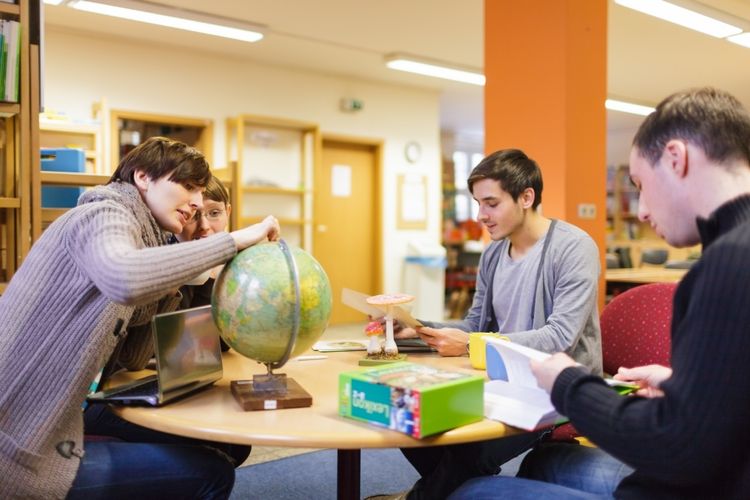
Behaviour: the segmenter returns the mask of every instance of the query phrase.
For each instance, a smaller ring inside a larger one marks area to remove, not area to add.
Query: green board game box
[[[404,362],[399,362],[360,370],[341,373],[339,377],[339,415],[371,423],[402,432],[416,438],[425,437],[463,425],[483,420],[483,398],[484,378],[480,376],[444,370],[422,365]]]

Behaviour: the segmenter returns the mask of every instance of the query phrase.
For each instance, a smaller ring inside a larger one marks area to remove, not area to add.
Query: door
[[[323,137],[322,158],[314,175],[313,236],[313,254],[325,270],[331,282],[333,298],[333,308],[330,324],[360,322],[365,319],[361,313],[341,304],[341,290],[345,287],[368,294],[379,294],[379,257],[380,253],[378,185],[381,143],[343,138]]]

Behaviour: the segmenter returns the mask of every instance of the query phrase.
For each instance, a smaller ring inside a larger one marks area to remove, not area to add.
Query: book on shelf
[[[485,417],[497,420],[509,425],[527,430],[532,430],[563,422],[568,419],[556,411],[547,392],[539,386],[530,366],[530,360],[542,361],[550,356],[550,354],[504,340],[488,338],[486,342],[486,362],[488,375],[491,380],[485,383],[484,399]],[[637,385],[612,379],[605,379],[608,385],[612,386],[621,394],[626,394],[637,389]]]
[[[19,102],[19,96],[21,29],[21,24],[17,21],[4,19],[0,21],[0,36],[2,39],[2,53],[0,53],[0,97],[3,101],[10,102]]]

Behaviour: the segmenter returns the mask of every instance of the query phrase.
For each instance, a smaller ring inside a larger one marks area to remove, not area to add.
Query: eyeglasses
[[[200,210],[196,211],[191,221],[194,223],[199,222],[201,218],[205,218],[209,221],[216,221],[220,219],[225,215],[225,211],[221,209],[212,209],[206,212]]]

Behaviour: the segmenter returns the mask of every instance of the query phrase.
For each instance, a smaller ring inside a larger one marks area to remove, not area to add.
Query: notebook
[[[118,402],[124,404],[143,404],[158,406],[208,386],[221,378],[223,373],[222,366],[219,333],[211,315],[211,305],[201,307],[155,315],[152,321],[155,359],[157,373],[126,384],[108,388],[90,395],[87,399],[91,402]]]

